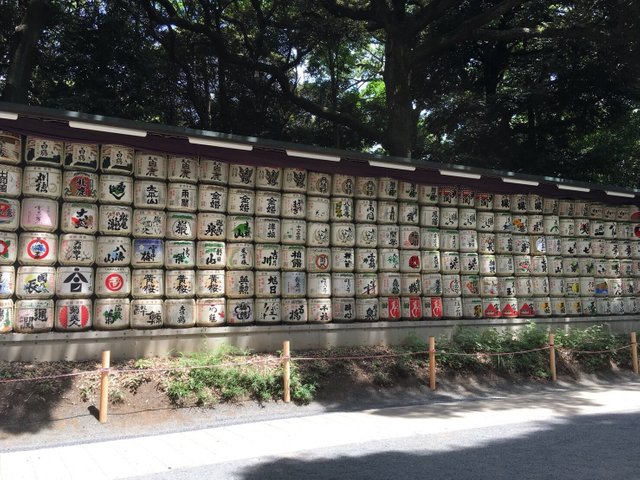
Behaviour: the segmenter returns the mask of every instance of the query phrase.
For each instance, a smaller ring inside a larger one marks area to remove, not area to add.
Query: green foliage
[[[622,350],[618,351],[617,349],[629,343],[628,340],[623,337],[610,333],[606,332],[602,325],[596,325],[584,329],[572,328],[566,332],[560,331],[556,331],[555,342],[557,347],[568,349],[572,359],[580,364],[585,371],[591,373],[610,369],[613,362],[617,362],[624,363],[629,356],[629,350]],[[601,351],[604,353],[587,353]]]

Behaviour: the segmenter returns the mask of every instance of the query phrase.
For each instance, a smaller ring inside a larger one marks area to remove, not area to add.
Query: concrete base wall
[[[451,320],[403,322],[352,323],[348,324],[315,324],[177,329],[105,331],[93,331],[70,333],[51,332],[40,334],[8,334],[0,336],[0,361],[23,361],[27,362],[73,360],[99,360],[102,350],[110,350],[113,359],[133,359],[205,350],[226,344],[261,352],[281,350],[283,341],[289,340],[293,351],[310,349],[362,345],[401,345],[411,334],[425,340],[430,336],[451,335],[457,327],[472,328],[519,328],[533,321],[542,328],[586,327],[603,323],[611,332],[626,333],[640,329],[640,316],[635,316],[514,319]]]

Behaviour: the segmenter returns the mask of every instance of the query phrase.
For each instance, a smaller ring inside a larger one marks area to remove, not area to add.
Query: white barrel
[[[421,205],[438,205],[438,187],[431,185],[418,185],[418,203]]]
[[[212,298],[225,296],[225,270],[196,270],[196,295],[199,297],[210,297]]]
[[[579,260],[574,257],[562,257],[562,271],[564,276],[575,276],[579,274]]]
[[[355,278],[356,298],[372,297],[376,297],[378,294],[378,285],[377,274],[373,273],[356,273]]]
[[[547,255],[551,256],[554,255],[562,255],[562,237],[556,236],[545,236],[545,243]]]
[[[526,255],[531,254],[531,244],[530,237],[526,236],[521,236],[517,235],[513,237],[513,251],[515,254]]]
[[[165,240],[164,251],[165,256],[164,265],[167,269],[189,269],[195,267],[196,259],[196,251],[195,242],[182,240]],[[252,245],[249,254],[253,259],[253,248]],[[231,244],[234,245],[241,245],[239,244]]]
[[[231,188],[228,190],[227,209],[227,213],[231,215],[255,215],[255,192],[247,189]]]
[[[551,307],[551,316],[563,316],[567,314],[566,303],[564,298],[560,297],[550,297]]]
[[[331,197],[331,211],[330,218],[332,222],[352,222],[354,218],[354,200],[349,197]]]
[[[459,229],[459,222],[458,209],[454,207],[440,207],[440,227],[446,229]]]
[[[227,319],[226,310],[226,300],[223,298],[202,298],[197,300],[196,305],[197,314],[196,315],[196,325],[203,327],[207,327],[224,325]]]
[[[378,187],[377,178],[373,177],[358,176],[355,180],[355,198],[376,198]],[[399,191],[399,196],[403,192]],[[402,182],[399,183],[402,185]]]
[[[333,322],[340,323],[344,323],[353,322],[355,319],[355,298],[337,298],[333,297],[332,300],[332,310]]]
[[[326,197],[330,196],[331,192],[332,182],[332,178],[331,174],[326,173],[322,172],[308,172],[308,178],[307,193],[310,195],[324,196]]]
[[[241,325],[250,324],[255,321],[254,306],[254,301],[251,299],[228,299],[226,303],[226,316],[227,324],[232,325]]]
[[[482,299],[478,298],[462,298],[462,310],[463,318],[481,319],[483,316]]]
[[[384,272],[378,274],[378,287],[379,295],[383,297],[396,296],[400,296],[401,290],[402,274],[395,272]],[[348,296],[346,295],[339,295],[342,296]]]
[[[307,235],[307,228],[305,220],[283,219],[281,225],[281,242],[284,244],[293,245],[297,245],[306,243]]]
[[[400,272],[400,251],[397,249],[378,249],[378,270],[382,272]]]
[[[165,180],[167,176],[167,156],[153,152],[143,151],[138,151],[135,153],[134,164],[134,174],[136,178],[146,178],[158,180]]]
[[[249,242],[254,240],[254,217],[241,215],[226,216],[226,238],[228,242]]]
[[[58,260],[61,265],[90,265],[94,263],[96,252],[96,241],[95,237],[89,235],[67,234],[62,234],[60,238],[58,256]],[[14,243],[14,255],[17,250]],[[99,237],[102,238],[109,238],[107,237]]]
[[[454,297],[462,295],[461,278],[459,274],[442,274],[442,295],[445,297]]]
[[[474,198],[474,205],[477,210],[492,211],[494,207],[494,194],[489,192],[476,192]]]
[[[480,232],[478,235],[478,253],[483,254],[494,254],[496,251],[496,240],[497,236],[493,233]]]
[[[397,225],[378,225],[378,248],[398,248],[400,245],[400,227]]]
[[[331,203],[329,198],[316,196],[308,196],[306,203],[306,219],[313,222],[329,222],[330,218],[330,207]]]
[[[399,213],[399,206],[398,202],[388,201],[378,201],[378,223],[384,225],[389,225],[398,223]]]
[[[333,247],[335,248],[331,248],[331,263],[333,272],[353,272],[355,269],[355,250],[352,248],[337,248]]]
[[[513,297],[508,297],[504,298],[500,298],[501,308],[501,317],[506,318],[514,318],[518,316],[518,305],[517,298]]]
[[[276,167],[258,166],[256,170],[256,181],[255,185],[257,189],[266,190],[272,190],[279,191],[282,187],[282,183],[283,173],[281,168]]]
[[[594,316],[598,314],[597,306],[595,297],[583,297],[579,300],[581,300],[581,310],[583,315]]]
[[[168,212],[166,216],[167,220],[166,223],[166,231],[165,238],[173,240],[193,240],[196,238],[197,222],[197,218],[196,214],[190,213]]]
[[[514,275],[515,270],[513,256],[509,255],[496,255],[495,258],[496,262],[496,266],[495,273],[499,276],[510,276]]]
[[[592,238],[592,256],[595,258],[605,258],[607,251],[607,241],[601,238]]]
[[[458,203],[459,207],[475,207],[475,194],[474,190],[464,187],[460,187],[458,191]]]
[[[480,295],[480,275],[461,275],[461,293],[463,297],[476,297]]]
[[[587,209],[588,216],[589,218],[598,219],[603,219],[604,211],[604,204],[596,202],[593,202],[588,204]]]
[[[419,211],[419,222],[420,226],[425,227],[438,227],[440,223],[440,211],[438,206],[432,205],[426,205],[424,206],[420,206]]]
[[[531,213],[538,213],[542,214],[544,209],[543,204],[543,197],[539,195],[531,193],[527,195],[527,211]]]
[[[640,301],[635,297],[626,297],[624,300],[624,307],[625,313],[630,314],[638,314],[640,311]]]
[[[420,239],[421,241],[420,248],[426,250],[435,250],[440,248],[440,233],[439,229],[435,228],[420,228]],[[640,258],[640,251],[639,256]]]
[[[573,200],[565,199],[560,199],[558,202],[558,215],[561,217],[575,217],[575,205]]]
[[[334,174],[332,183],[331,188],[331,196],[349,197],[353,197],[355,188],[355,177],[350,175],[338,174]]]
[[[133,298],[160,298],[165,294],[164,273],[163,269],[134,269],[131,275],[131,294]]]
[[[15,312],[13,330],[17,333],[38,333],[52,331],[54,324],[54,300],[30,299],[28,300],[18,300],[15,305]]]
[[[544,217],[540,214],[529,214],[528,216],[527,233],[532,234],[544,234]]]
[[[382,297],[378,299],[378,306],[379,320],[384,321],[394,321],[402,319],[401,303],[401,299],[398,297]]]
[[[262,324],[267,325],[280,323],[282,320],[282,303],[280,299],[274,298],[267,298],[263,299],[256,299],[254,303],[254,317],[256,324]]]
[[[378,179],[378,192],[377,196],[379,199],[390,200],[396,200],[398,197],[398,193],[399,183],[397,179],[386,177]]]
[[[413,273],[420,272],[421,268],[421,258],[419,250],[400,250],[400,273]],[[459,258],[457,267],[459,268]]]
[[[401,296],[418,296],[422,294],[421,279],[421,275],[417,273],[415,274],[401,274]]]
[[[355,267],[356,272],[376,272],[378,268],[377,250],[368,248],[356,248],[355,252],[356,256]],[[400,262],[400,268],[402,272],[402,263],[403,257],[401,251]]]
[[[577,255],[577,242],[576,238],[572,237],[563,237],[561,241],[561,254],[566,257],[571,257]]]
[[[543,215],[543,232],[547,235],[560,235],[560,217],[556,215]]]
[[[445,298],[442,300],[443,308],[443,317],[447,319],[457,319],[462,318],[464,314],[463,309],[463,299],[455,297],[453,298]]]
[[[273,270],[279,270],[281,267],[282,250],[280,245],[276,244],[255,244],[255,269],[258,270],[268,271]]]
[[[263,217],[256,217],[254,223],[255,225],[254,238],[257,243],[279,243],[281,238],[281,221],[279,218]]]
[[[573,297],[580,296],[581,293],[580,288],[581,284],[580,281],[580,277],[565,277],[565,296],[569,297]]]
[[[307,297],[312,298],[331,298],[331,273],[308,273],[307,278]]]
[[[98,206],[94,204],[78,203],[69,203],[65,202],[62,207],[60,223],[61,230],[66,233],[72,233],[93,234],[97,232],[98,228]],[[100,224],[104,223],[104,230],[101,224],[101,230],[108,231],[108,234],[114,234],[119,235],[131,233],[131,208],[126,206],[104,205],[99,208],[105,213],[101,217]]]
[[[535,315],[534,303],[532,298],[518,298],[518,317],[529,318],[534,317]]]
[[[574,220],[574,233],[576,237],[589,237],[591,230],[590,224],[590,220],[585,218],[578,218]]]
[[[23,195],[45,197],[56,199],[60,197],[62,192],[62,175],[61,171],[54,168],[35,166],[26,166],[23,171],[22,180],[22,191]]]
[[[65,202],[96,202],[98,199],[98,174],[86,172],[67,171],[62,174],[62,197]]]
[[[419,207],[417,203],[401,202],[398,205],[398,223],[404,225],[419,225]]]
[[[443,291],[442,286],[442,274],[422,274],[422,287],[424,296],[441,296]]]
[[[461,269],[460,258],[459,252],[455,251],[442,251],[441,254],[441,269],[442,273],[460,273]],[[470,271],[465,273],[471,273]]]
[[[1,196],[14,198],[19,197],[22,192],[22,169],[14,166],[0,164],[0,194]],[[39,167],[30,167],[34,169]]]
[[[98,197],[101,203],[110,204],[120,204],[129,205],[133,203],[133,180],[131,177],[119,175],[101,175],[99,179],[99,186]]]
[[[377,201],[370,199],[356,199],[355,203],[354,216],[356,222],[369,223],[375,223],[377,220]]]
[[[614,315],[624,315],[625,313],[625,303],[623,298],[620,297],[610,298],[611,313]]]
[[[0,265],[12,265],[16,262],[17,258],[18,246],[18,237],[16,233],[0,232]],[[83,255],[79,255],[80,258]]]
[[[532,295],[535,297],[548,296],[550,290],[548,277],[544,276],[540,276],[536,277],[531,277]]]
[[[617,231],[617,222],[605,221],[607,222],[604,222],[605,229],[604,230],[604,238],[609,239],[614,239],[618,238]]]
[[[307,170],[299,168],[284,168],[283,177],[283,191],[287,192],[306,193],[307,189]]]
[[[329,323],[332,319],[332,306],[330,298],[323,299],[319,298],[312,298],[308,300],[308,323]]]
[[[595,276],[595,259],[588,257],[582,257],[578,259],[579,275],[584,276]]]
[[[226,247],[226,266],[228,269],[239,270],[246,270],[253,269],[255,264],[255,250],[253,244],[247,243],[239,243],[235,244],[228,244]],[[168,264],[166,268],[170,268]]]
[[[306,265],[306,249],[304,246],[290,245],[282,245],[282,271],[293,271],[304,272]]]
[[[56,295],[61,298],[76,298],[89,297],[93,294],[94,288],[94,270],[90,267],[68,266],[63,266],[57,268]]]
[[[480,254],[479,257],[479,268],[480,274],[485,275],[496,275],[497,271],[496,256],[494,255]]]
[[[502,309],[501,306],[501,299],[493,297],[495,298],[482,298],[483,316],[485,318],[500,318]]]
[[[594,277],[579,277],[579,281],[580,285],[579,290],[579,296],[595,296],[595,288],[596,282]]]
[[[164,241],[159,239],[134,239],[132,243],[132,249],[131,264],[133,267],[146,268],[159,268],[163,266],[164,262]]]
[[[353,273],[331,273],[331,295],[335,297],[352,297],[355,293],[355,277]],[[398,294],[399,292],[399,276],[398,278]]]
[[[565,296],[565,281],[563,277],[549,277],[549,291],[551,296]]]
[[[440,232],[440,250],[456,251],[460,249],[460,232],[457,230],[444,230]]]
[[[511,213],[503,212],[498,212],[494,214],[495,228],[495,232],[507,233],[511,233],[513,229],[513,222]]]
[[[516,277],[498,277],[498,291],[497,296],[502,297],[516,297],[518,291],[517,288],[517,281]],[[495,295],[489,295],[494,297]]]
[[[128,267],[112,266],[107,267],[97,267],[95,274],[95,283],[94,287],[97,297],[126,297],[130,294],[131,288],[131,272]]]
[[[22,208],[19,207],[20,201],[11,199],[0,199],[0,222],[3,230],[14,231],[18,225],[18,214],[20,214],[20,225],[23,230],[32,231],[50,232],[56,230],[58,226],[58,203],[54,200],[46,198],[39,198],[31,197],[22,199]]]
[[[589,204],[588,202],[584,200],[579,199],[574,201],[574,215],[577,217],[587,217],[589,214]]]
[[[536,256],[531,256],[531,269],[530,274],[533,276],[547,276],[549,271],[549,266],[547,261],[547,257],[543,255]]]
[[[0,162],[11,164],[17,164],[21,162],[22,144],[21,135],[17,133],[4,130],[0,130]]]
[[[511,207],[511,202],[510,195],[506,194],[494,194],[493,210],[497,212],[506,212],[510,211]]]
[[[232,298],[236,299],[240,298],[245,299],[254,296],[255,288],[254,274],[252,271],[244,270],[227,270],[225,277],[225,293],[227,298]]]
[[[164,307],[164,302],[160,299],[136,299],[131,301],[131,309],[130,324],[132,329],[148,329],[161,328],[164,324],[165,320]]]
[[[532,295],[533,291],[532,282],[530,277],[515,277],[515,281],[516,291],[519,296],[528,297]]]
[[[331,271],[331,250],[328,248],[314,247],[306,248],[306,268],[307,272],[311,272],[318,273]]]
[[[25,146],[24,158],[27,164],[38,164],[56,167],[60,167],[64,153],[63,146],[63,142],[48,138],[43,138],[27,136]]]
[[[416,249],[420,248],[420,227],[413,225],[400,225],[399,231],[400,235],[400,249]]]
[[[312,247],[328,247],[331,243],[331,230],[333,226],[335,231],[335,223],[331,226],[327,223],[307,222],[307,246]],[[355,245],[355,227],[350,232]]]
[[[559,232],[560,236],[565,237],[573,237],[575,234],[575,221],[573,218],[563,217],[559,217]]]
[[[533,235],[529,238],[530,244],[531,254],[535,256],[546,255],[547,251],[546,242],[546,237],[543,235]]]
[[[458,223],[460,229],[471,229],[475,230],[477,225],[476,210],[473,208],[458,208]]]
[[[510,211],[513,213],[518,213],[520,214],[528,212],[527,205],[527,194],[520,193],[510,195]]]
[[[192,299],[169,299],[164,301],[164,326],[171,328],[187,328],[195,326],[197,317],[196,302]]]
[[[582,299],[578,298],[564,298],[565,304],[566,314],[569,316],[579,316],[583,314],[582,305]]]
[[[440,272],[441,268],[440,251],[434,250],[427,251],[421,251],[422,273],[436,273]],[[477,256],[476,259],[477,262]]]
[[[119,237],[99,236],[96,240],[96,246],[95,261],[98,266],[126,266],[130,265],[132,253],[131,240],[127,237]]]
[[[61,228],[64,232],[75,233],[80,232],[90,234],[95,233],[96,229],[103,235],[129,235],[135,230],[151,231],[152,235],[138,235],[142,236],[149,236],[162,237],[164,232],[155,232],[152,227],[147,228],[141,223],[136,226],[132,210],[129,206],[117,205],[100,205],[99,210],[95,205],[87,204],[76,204],[64,203],[62,211]],[[152,222],[156,215],[161,214],[162,219],[166,219],[165,212],[155,212],[150,219],[143,214],[139,214],[141,222]],[[161,221],[161,226],[166,224]]]
[[[281,294],[281,276],[280,272],[274,271],[254,271],[255,289],[255,294],[256,298],[270,298],[279,297]]]
[[[374,298],[356,298],[356,320],[364,322],[374,322],[379,321],[378,300]]]
[[[375,248],[378,244],[378,226],[374,224],[355,224],[355,244],[357,247],[370,248]],[[331,228],[333,237],[333,231],[337,224],[332,224]],[[337,233],[339,233],[340,229],[337,229]],[[419,229],[418,231],[418,239],[419,237]],[[417,246],[412,248],[418,248]]]
[[[16,286],[16,279],[15,268],[12,266],[0,266],[0,298],[10,298],[14,294]],[[42,267],[31,267],[34,268],[44,268]]]
[[[226,212],[228,199],[228,191],[227,187],[218,185],[211,185],[203,184],[199,186],[198,195],[198,210],[202,212]],[[279,208],[279,201],[277,204],[273,204],[272,209],[275,209]],[[264,208],[267,208],[268,202],[264,199],[262,204],[266,204]],[[280,213],[278,209],[276,216]],[[267,192],[257,192],[265,194]]]
[[[596,298],[596,315],[612,315],[613,313],[611,306],[611,299],[604,297]]]
[[[512,233],[517,234],[527,234],[529,230],[528,225],[529,219],[527,214],[516,213],[512,213],[512,218],[511,216],[512,224]]]
[[[281,290],[283,298],[301,298],[306,296],[307,287],[306,286],[306,273],[297,271],[284,271],[282,274],[282,285]]]
[[[478,233],[474,230],[460,230],[460,246],[459,248],[460,252],[472,252],[474,253],[478,251]]]
[[[531,274],[532,262],[532,257],[529,255],[513,255],[514,263],[514,276],[523,276]]]
[[[476,227],[478,231],[485,232],[493,232],[495,229],[495,214],[490,211],[477,211],[476,222]]]
[[[196,245],[196,267],[204,269],[224,269],[226,265],[226,243],[209,241],[199,241]]]
[[[112,173],[129,175],[133,172],[134,152],[133,148],[121,145],[109,144],[102,144],[100,151],[100,168],[103,173]]]
[[[623,283],[621,278],[608,278],[606,280],[608,284],[608,296],[622,296],[624,292],[623,289]],[[597,292],[596,295],[597,297]]]
[[[632,277],[634,273],[634,262],[635,261],[626,259],[620,261],[620,276],[625,277]]]
[[[496,233],[494,237],[494,250],[496,254],[511,254],[516,253],[514,245],[514,236],[510,233]]]
[[[416,183],[404,181],[399,181],[399,189],[398,198],[399,200],[415,202],[419,200],[418,184]]]
[[[605,222],[601,220],[595,219],[590,219],[590,236],[593,238],[605,238]]]
[[[255,166],[236,164],[230,164],[229,169],[228,182],[229,186],[232,186],[244,188],[255,188],[256,181]]]
[[[499,292],[498,285],[499,287],[499,281],[498,277],[492,276],[480,276],[480,295],[483,297],[494,297],[498,296]]]
[[[21,265],[53,265],[57,260],[58,236],[48,233],[33,233],[25,232],[20,234],[18,245],[18,260]]]
[[[443,317],[443,299],[439,297],[434,297],[422,296],[422,314],[424,319],[439,319]]]
[[[605,244],[605,257],[609,259],[617,259],[619,256],[619,244],[617,241],[613,240],[607,240]]]
[[[130,328],[130,300],[127,298],[98,298],[94,301],[93,318],[93,327],[97,330],[120,330]]]
[[[592,251],[592,242],[590,238],[576,238],[576,248],[575,255],[582,257],[591,257]]]
[[[617,221],[622,222],[628,222],[630,219],[631,210],[631,206],[625,205],[627,206],[618,206],[616,209],[616,217]]]
[[[552,312],[551,305],[551,301],[549,297],[538,297],[533,299],[533,304],[534,312],[535,316],[540,317],[546,317],[551,316]]]
[[[162,211],[155,210],[135,209],[133,212],[133,219],[132,224],[133,236],[139,238],[161,238],[165,235],[167,222],[166,213]],[[115,228],[112,234],[117,234]],[[106,231],[100,231],[104,234],[110,230]],[[117,207],[121,209],[123,207]]]
[[[620,241],[618,242],[619,246],[619,258],[622,259],[631,259],[633,250],[632,243],[631,241]]]
[[[619,221],[617,224],[617,238],[624,240],[635,240],[636,238],[634,232],[634,224]]]
[[[308,319],[308,307],[306,299],[298,298],[287,298],[282,301],[282,319],[284,323],[295,324],[307,323]]]
[[[458,206],[458,188],[455,186],[438,186],[438,204],[442,206]]]
[[[422,307],[422,301],[420,297],[401,297],[400,301],[401,303],[401,318],[407,320],[414,321],[421,320],[423,316]]]
[[[197,290],[196,275],[195,270],[166,270],[164,279],[165,295],[168,298],[190,298],[194,296]]]
[[[161,210],[166,208],[167,200],[167,186],[165,182],[142,180],[136,180],[134,183],[134,205],[136,208],[159,209]]]

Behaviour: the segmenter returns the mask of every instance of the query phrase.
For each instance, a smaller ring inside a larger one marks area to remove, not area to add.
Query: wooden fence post
[[[553,382],[557,381],[556,366],[555,351],[554,334],[549,332],[549,357],[550,369],[551,379]]]
[[[283,341],[283,349],[282,353],[284,360],[283,383],[283,399],[285,403],[289,403],[291,399],[290,394],[290,341]]]
[[[431,390],[436,390],[436,367],[435,344],[435,337],[430,336],[428,340],[429,360],[429,384]]]
[[[637,346],[636,332],[632,332],[630,333],[631,345],[631,352],[632,364],[633,372],[637,374],[639,373],[638,357]]]
[[[110,355],[110,351],[108,350],[102,352],[102,367],[101,374],[100,397],[99,418],[99,422],[103,424],[107,422],[108,399],[109,381]]]

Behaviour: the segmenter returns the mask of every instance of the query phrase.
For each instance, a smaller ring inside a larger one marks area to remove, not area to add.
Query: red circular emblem
[[[123,287],[124,283],[123,277],[117,273],[109,274],[105,280],[105,285],[108,290],[114,292],[119,291]]]
[[[9,248],[9,244],[6,242],[2,240],[0,240],[0,256],[4,256],[8,254]]]
[[[49,246],[45,239],[37,238],[30,241],[27,246],[27,252],[30,257],[34,259],[41,259],[47,257],[49,252]]]

